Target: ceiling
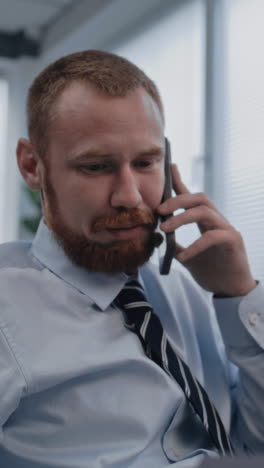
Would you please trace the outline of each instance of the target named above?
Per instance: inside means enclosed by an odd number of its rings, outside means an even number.
[[[49,27],[52,26],[66,14],[70,14],[71,10],[84,1],[82,0],[0,0],[0,57],[17,58],[23,56],[38,56],[41,51],[41,44],[48,31]],[[92,0],[87,0],[88,4]]]
[[[159,17],[161,10],[175,8],[175,3],[184,3],[192,0],[0,0],[0,63],[13,62],[21,57],[37,57],[55,49],[61,44],[69,42],[71,37],[83,37],[85,45],[89,40],[89,47],[97,48],[104,37],[104,48],[107,40],[121,34],[127,34],[144,23]]]

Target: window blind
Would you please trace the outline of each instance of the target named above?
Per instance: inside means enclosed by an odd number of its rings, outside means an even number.
[[[218,71],[223,80],[221,88],[216,99],[215,114],[222,108],[222,117],[220,121],[219,134],[216,133],[216,146],[222,150],[217,153],[218,160],[215,164],[215,168],[214,197],[219,208],[234,226],[242,233],[248,252],[253,273],[256,278],[264,280],[264,253],[262,246],[264,227],[264,81],[264,56],[262,50],[264,39],[263,19],[264,15],[264,0],[225,0],[223,5],[224,33],[223,42],[225,49],[221,66]]]

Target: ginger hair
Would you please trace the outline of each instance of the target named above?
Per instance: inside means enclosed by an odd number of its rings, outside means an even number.
[[[48,147],[49,128],[51,126],[57,99],[66,88],[73,82],[77,81],[91,84],[100,92],[109,96],[116,97],[126,96],[138,88],[144,88],[157,104],[163,118],[164,118],[163,105],[157,88],[154,82],[139,68],[127,59],[112,53],[96,50],[87,50],[68,55],[58,59],[45,68],[34,80],[28,92],[27,105],[27,122],[29,138],[35,147],[40,156],[44,157]]]

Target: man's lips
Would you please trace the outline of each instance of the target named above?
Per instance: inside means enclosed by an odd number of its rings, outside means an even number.
[[[137,225],[128,225],[116,226],[112,228],[107,228],[107,231],[116,238],[119,239],[134,239],[140,236],[144,232],[146,232],[146,228],[147,226],[143,224],[139,224]]]
[[[106,229],[110,230],[116,230],[131,229],[142,226],[142,224],[127,224],[125,225],[116,226],[109,228]]]

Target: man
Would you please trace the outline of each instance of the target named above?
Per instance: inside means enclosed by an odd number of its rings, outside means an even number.
[[[171,464],[180,468],[198,465],[206,455],[216,457],[221,454],[242,453],[262,453],[264,446],[264,411],[262,399],[264,385],[262,288],[252,277],[241,236],[222,216],[204,194],[190,194],[180,179],[176,166],[172,166],[173,185],[177,196],[161,203],[164,186],[164,118],[161,100],[154,84],[142,71],[123,58],[100,51],[84,51],[60,59],[45,69],[33,82],[28,95],[28,123],[29,139],[20,139],[17,148],[18,166],[28,185],[41,193],[43,218],[33,243],[19,242],[2,245],[0,252],[0,321],[1,325],[0,408],[0,466],[4,468],[61,468],[102,467],[161,468]],[[163,277],[149,260],[161,237],[155,231],[159,215],[168,215],[181,208],[185,210],[159,225],[162,231],[170,232],[185,224],[197,222],[202,236],[187,249],[177,245],[173,270]],[[212,292],[222,337],[207,293],[204,289]]]

